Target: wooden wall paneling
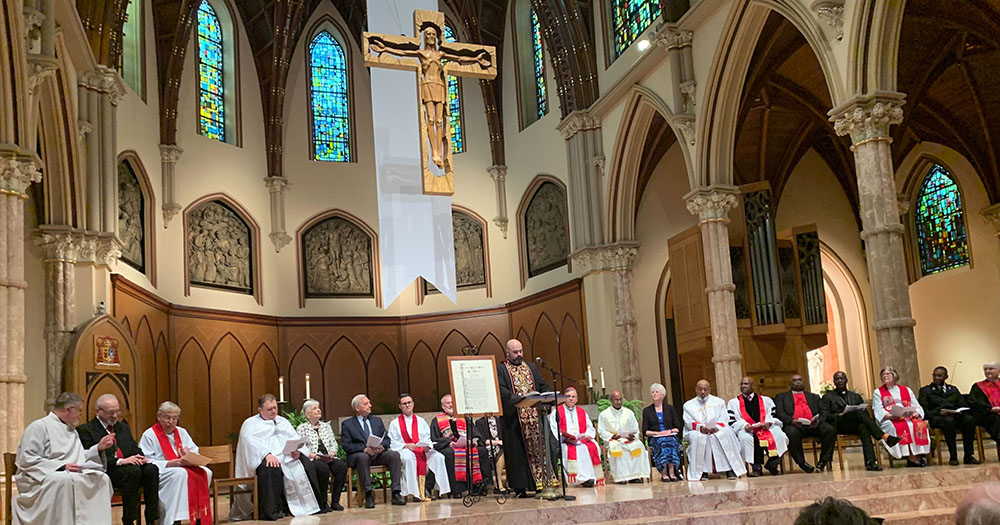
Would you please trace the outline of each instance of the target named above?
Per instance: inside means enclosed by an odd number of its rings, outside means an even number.
[[[279,394],[275,389],[278,384],[279,370],[277,357],[267,344],[261,343],[251,359],[251,372],[250,376],[251,394],[251,414],[256,408],[256,403],[260,396],[269,392],[277,397]],[[321,378],[318,378],[316,385],[322,386]]]
[[[176,402],[182,410],[182,416],[179,424],[189,432],[195,443],[202,444],[214,444],[211,439],[211,424],[210,419],[211,411],[209,387],[210,382],[208,360],[204,348],[194,337],[189,337],[179,350],[174,372],[178,385]]]
[[[231,332],[227,332],[216,344],[210,355],[209,366],[209,404],[211,408],[211,440],[212,444],[229,443],[236,444],[238,434],[243,421],[251,414],[255,406],[251,400],[250,371],[251,367],[250,358],[243,346]]]
[[[359,393],[364,393],[366,389],[366,381],[365,358],[358,346],[346,336],[341,336],[329,349],[324,359],[323,370],[328,415],[349,415],[353,413],[350,404],[351,399]],[[386,400],[369,397],[373,405],[373,413],[385,413]],[[390,400],[391,413],[395,413],[398,409],[396,400]]]
[[[294,353],[289,364],[288,373],[285,378],[287,400],[295,410],[300,409],[305,397],[305,388],[304,377],[306,373],[310,373],[310,393],[311,397],[323,403],[322,409],[329,412],[331,400],[327,396],[328,392],[325,387],[324,370],[321,357],[314,349],[307,344],[302,344]],[[277,398],[279,393],[273,393]]]
[[[419,340],[409,353],[409,357],[407,366],[409,387],[408,391],[414,399],[415,405],[415,411],[422,412],[434,411],[439,409],[439,403],[436,394],[436,377],[437,373],[435,365],[434,353],[425,341]]]
[[[586,368],[582,332],[578,326],[577,319],[568,313],[564,316],[559,329],[559,359],[561,369],[570,379],[561,381],[561,385],[563,389],[569,386],[575,386],[581,399],[587,400],[586,383]]]
[[[154,424],[158,400],[157,389],[156,348],[147,317],[143,316],[139,321],[133,332],[136,345],[137,373],[134,388],[141,393],[141,406],[137,412],[142,414],[142,418],[133,421],[137,435]]]
[[[398,397],[400,393],[400,368],[396,356],[388,346],[380,342],[372,351],[369,356],[366,368],[367,376],[367,385],[365,390],[371,400],[378,400],[383,408],[398,406]],[[391,413],[395,413],[399,408],[394,408]]]
[[[156,369],[156,392],[157,406],[164,401],[171,399],[170,390],[169,348],[165,334],[162,331],[159,335],[155,348]]]
[[[447,359],[450,356],[463,356],[463,348],[471,344],[471,341],[463,333],[456,329],[451,329],[444,338],[439,347],[435,357],[436,379],[437,388],[435,393],[435,397],[438,401],[438,406],[441,397],[451,392]]]

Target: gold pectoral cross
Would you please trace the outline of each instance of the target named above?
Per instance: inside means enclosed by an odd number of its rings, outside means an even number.
[[[417,71],[418,113],[423,193],[433,195],[452,195],[454,191],[450,129],[448,108],[447,75],[489,79],[496,78],[495,47],[443,41],[445,20],[443,13],[425,10],[414,10],[414,37],[410,37],[364,32],[363,37],[364,64],[368,66]]]

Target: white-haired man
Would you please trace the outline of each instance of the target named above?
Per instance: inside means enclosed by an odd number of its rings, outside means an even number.
[[[397,452],[400,456],[403,469],[401,490],[403,496],[412,496],[418,501],[429,496],[429,490],[436,483],[440,495],[448,494],[451,490],[445,457],[432,447],[431,431],[426,421],[414,413],[414,401],[411,395],[404,393],[399,398],[400,415],[390,423],[388,430],[391,450]],[[427,480],[431,480],[431,487],[425,486]]]
[[[457,499],[461,497],[463,492],[475,484],[484,483],[488,485],[491,481],[491,473],[486,446],[473,446],[467,432],[466,419],[454,417],[454,406],[451,394],[447,394],[440,399],[442,412],[433,419],[430,426],[431,439],[435,449],[445,457],[452,497]],[[472,483],[468,482],[467,471],[472,469]],[[477,439],[476,443],[483,441]]]
[[[392,491],[392,505],[405,505],[406,501],[401,494],[402,479],[401,474],[401,459],[399,453],[391,449],[391,439],[381,418],[371,416],[371,402],[365,394],[357,394],[352,400],[351,404],[356,416],[346,420],[341,424],[342,446],[348,456],[348,466],[357,472],[359,483],[365,495],[365,508],[374,508],[370,469],[372,465],[389,466]],[[381,437],[380,445],[372,447],[368,446],[369,436]]]
[[[164,401],[159,407],[156,414],[157,422],[143,433],[140,440],[140,447],[147,460],[159,468],[159,488],[160,518],[163,523],[171,523],[188,520],[193,524],[200,520],[204,523],[211,519],[211,502],[209,491],[212,474],[208,468],[190,464],[183,458],[188,452],[197,453],[199,449],[186,430],[178,425],[181,410],[179,406],[169,401]]]
[[[66,392],[56,398],[53,409],[48,415],[31,423],[25,430],[18,448],[16,459],[17,472],[14,477],[18,495],[9,503],[14,524],[88,525],[105,525],[111,523],[111,510],[110,503],[112,488],[110,480],[102,470],[100,454],[114,445],[114,436],[104,436],[97,444],[85,450],[74,427],[79,421],[84,402],[78,394]]]
[[[308,458],[309,450],[305,443],[286,455],[284,450],[289,441],[301,439],[288,420],[278,414],[277,402],[273,394],[263,394],[258,401],[258,413],[244,421],[240,430],[236,455],[235,476],[240,477],[257,477],[258,503],[258,520],[276,520],[285,517],[286,512],[298,517],[314,514],[320,511],[315,491],[318,484],[314,465]],[[253,510],[249,495],[239,495],[235,500],[231,514],[234,519],[247,519]]]
[[[1000,363],[990,362],[983,365],[985,379],[972,385],[969,395],[969,403],[977,424],[985,428],[994,440],[1000,442],[1000,378]]]

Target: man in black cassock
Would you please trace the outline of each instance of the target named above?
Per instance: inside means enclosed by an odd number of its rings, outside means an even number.
[[[543,380],[537,366],[523,360],[523,346],[517,339],[510,339],[506,345],[506,360],[497,365],[498,378],[503,414],[499,421],[501,425],[508,486],[520,497],[526,497],[528,491],[538,491],[544,488],[544,482],[556,483],[551,474],[547,474],[544,443],[547,438],[552,459],[559,456],[558,442],[548,435],[546,422],[540,417],[536,408],[517,408],[517,404],[529,393],[549,391],[551,387]]]

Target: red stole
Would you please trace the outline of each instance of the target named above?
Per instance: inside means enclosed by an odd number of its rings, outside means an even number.
[[[188,494],[188,510],[190,523],[195,523],[200,518],[202,525],[212,525],[212,520],[207,475],[203,468],[195,466],[184,466],[188,474],[187,490]],[[161,424],[157,422],[152,427],[163,453],[167,460],[179,459],[179,450],[182,445],[180,436],[176,429],[173,434],[177,449],[171,447],[168,439],[162,428]]]
[[[814,416],[809,406],[804,392],[801,393],[793,392],[794,410],[793,419],[805,419],[811,421]]]
[[[767,456],[778,456],[775,440],[770,430],[761,427],[753,431],[760,445],[767,447]],[[743,395],[738,396],[741,416],[746,423],[752,425],[758,422],[752,420],[745,408],[745,399]],[[766,418],[766,413],[762,395],[756,395],[759,405],[760,423],[763,423]]]
[[[1000,381],[991,382],[985,379],[976,383],[982,391],[988,398],[992,407],[1000,407]]]
[[[479,460],[477,448],[472,448],[472,456],[471,461],[466,461],[466,457],[471,443],[467,440],[466,448],[454,448],[455,456],[455,480],[464,482],[467,481],[467,463],[471,463],[473,470],[473,484],[481,483],[482,479],[482,475],[479,466]],[[459,436],[451,436],[451,423],[452,419],[447,414],[443,413],[437,416],[436,419],[438,426],[444,436],[449,436],[456,440],[461,436],[466,434],[466,427],[465,420],[460,418],[454,419]]]
[[[589,453],[591,462],[594,467],[597,486],[602,486],[604,483],[603,473],[601,467],[601,461],[597,444],[592,440],[584,442],[579,442],[585,445]],[[575,483],[577,479],[578,468],[577,465],[577,447],[573,446],[567,445],[567,463],[566,468],[568,483]],[[579,434],[585,434],[587,426],[586,421],[587,416],[585,411],[580,407],[574,407],[577,421]],[[559,405],[557,409],[559,420],[559,429],[560,433],[568,433],[566,410],[565,405]]]
[[[404,416],[401,414],[398,418],[398,422],[404,443],[411,444],[416,444],[419,440],[417,415],[412,415],[412,429],[408,432],[405,423]],[[427,466],[426,457],[426,452],[421,446],[412,451],[416,457],[417,467],[417,472],[418,476],[422,476],[426,475]]]
[[[895,420],[891,421],[896,431],[896,435],[901,438],[899,444],[904,445],[909,445],[914,444],[918,446],[926,446],[930,444],[929,437],[929,428],[926,422],[917,416],[908,419],[913,425],[915,435],[912,437],[907,424],[907,419]],[[888,411],[891,407],[895,405],[895,400],[887,387],[883,385],[878,389],[882,398],[883,407]],[[911,400],[908,387],[898,386],[902,406],[907,407],[911,406]]]

